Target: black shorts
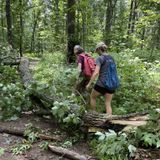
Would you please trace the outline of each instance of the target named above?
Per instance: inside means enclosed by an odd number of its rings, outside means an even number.
[[[95,90],[103,95],[107,94],[106,93],[112,94],[116,91],[114,90],[109,90],[105,88],[98,85],[95,85],[94,88]]]

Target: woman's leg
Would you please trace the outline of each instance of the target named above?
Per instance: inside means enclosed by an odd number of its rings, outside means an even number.
[[[105,96],[105,101],[106,113],[110,114],[111,116],[112,114],[111,102],[112,100],[113,94],[106,93]]]
[[[100,93],[93,89],[92,90],[90,97],[90,105],[92,110],[96,110],[96,98],[100,95],[102,95]]]

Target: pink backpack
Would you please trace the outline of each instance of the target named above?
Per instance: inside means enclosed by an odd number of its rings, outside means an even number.
[[[82,56],[84,59],[84,67],[83,72],[85,76],[90,77],[91,77],[95,69],[95,65],[96,67],[95,63],[95,59],[87,54],[85,53],[81,53],[80,56]]]

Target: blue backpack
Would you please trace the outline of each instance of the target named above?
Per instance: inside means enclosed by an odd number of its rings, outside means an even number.
[[[114,59],[113,60],[112,56],[108,55],[103,55],[105,56],[105,60],[106,60],[108,65],[106,73],[106,76],[104,84],[106,89],[110,90],[114,90],[118,88],[120,84],[119,79],[117,73],[116,65]]]

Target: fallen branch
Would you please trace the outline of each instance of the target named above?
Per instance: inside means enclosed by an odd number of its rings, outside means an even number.
[[[48,146],[51,151],[57,154],[70,159],[73,160],[94,160],[96,159],[92,157],[87,155],[82,155],[74,151],[69,150],[61,147],[58,147],[50,145]]]
[[[28,88],[32,83],[36,83],[32,77],[32,76],[29,69],[29,60],[26,58],[22,57],[20,62],[19,69],[22,80],[22,82],[25,88]],[[38,92],[35,90],[33,90],[30,96],[32,101],[40,106],[41,108],[48,109],[48,107],[46,107],[42,101],[44,101],[50,104],[51,105],[53,105],[54,99],[53,97],[50,97],[44,94],[42,94]]]
[[[108,123],[108,125],[113,124],[118,124],[118,121],[115,120],[120,120],[124,120],[124,124],[123,121],[120,122],[122,123],[119,124],[123,125],[123,124],[126,125],[126,121],[134,121],[133,118],[137,120],[136,117],[147,115],[148,112],[144,112],[134,113],[123,115],[113,115],[103,114],[95,112],[89,112],[84,115],[83,119],[84,123],[85,121],[84,126],[93,127],[101,127],[103,128],[107,126]]]
[[[19,65],[20,63],[20,61],[11,61],[13,62],[9,61],[11,62],[7,61],[5,63],[5,61],[1,63],[4,65],[10,65],[8,66]]]
[[[4,133],[18,136],[25,137],[24,134],[24,130],[20,130],[12,128],[10,128],[0,127],[0,133]],[[58,136],[55,137],[43,134],[38,134],[38,138],[44,140],[59,141],[61,141],[61,138]]]

